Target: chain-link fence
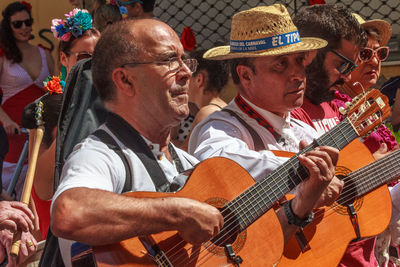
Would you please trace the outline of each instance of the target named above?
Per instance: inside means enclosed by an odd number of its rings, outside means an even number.
[[[302,7],[310,4],[307,0],[288,0],[282,1],[266,0],[267,1],[254,0],[161,0],[156,1],[155,15],[163,21],[167,23],[176,30],[178,34],[181,34],[184,27],[189,26],[195,34],[198,47],[207,49],[214,46],[215,43],[227,43],[229,39],[229,35],[232,15],[239,11],[244,10],[261,5],[270,5],[276,3],[284,4],[292,16]],[[399,0],[359,0],[355,1],[351,0],[335,1],[326,0],[327,3],[339,3],[346,6],[366,19],[384,19],[392,25],[394,35],[400,35],[400,25],[398,24],[400,16]],[[398,49],[398,43],[396,37],[393,38],[392,50]]]

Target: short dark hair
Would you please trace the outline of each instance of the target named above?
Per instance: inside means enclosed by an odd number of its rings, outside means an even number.
[[[226,61],[209,60],[202,58],[206,50],[195,50],[190,53],[190,57],[197,60],[199,64],[197,70],[193,74],[194,77],[200,70],[205,70],[208,75],[208,82],[207,86],[205,90],[212,91],[216,91],[219,93],[227,83],[229,76],[228,67]]]
[[[328,41],[327,49],[337,49],[341,47],[341,40],[344,39],[352,42],[361,48],[365,46],[366,42],[366,37],[364,32],[360,25],[349,9],[339,5],[325,4],[323,5],[316,5],[305,7],[298,12],[293,20],[299,31],[301,37],[318,37]]]
[[[21,2],[13,2],[6,7],[2,12],[3,19],[2,19],[0,27],[0,46],[4,52],[6,58],[14,63],[18,63],[22,62],[22,54],[17,45],[16,46],[16,41],[11,27],[10,18],[12,16],[16,13],[22,11],[26,11],[32,20],[31,12],[27,5],[21,4]]]
[[[144,12],[152,12],[154,9],[155,4],[155,0],[142,0],[143,2],[142,7]]]
[[[253,61],[254,63],[254,58],[237,58],[229,60],[229,64],[232,78],[233,82],[237,85],[240,84],[240,79],[238,75],[236,70],[237,66],[242,65],[244,65],[250,67],[255,74],[256,72],[256,70]]]
[[[99,7],[94,14],[93,18],[94,20],[94,26],[101,32],[109,25],[114,23],[122,19],[119,9],[116,5],[106,4]]]
[[[136,20],[127,19],[116,22],[105,29],[96,45],[92,59],[92,73],[94,85],[99,94],[100,98],[105,102],[113,100],[115,96],[115,92],[116,88],[112,79],[112,73],[114,69],[119,67],[128,62],[134,62],[137,58],[142,49],[139,46],[131,29],[133,28]]]

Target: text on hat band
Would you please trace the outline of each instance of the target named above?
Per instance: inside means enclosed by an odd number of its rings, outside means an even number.
[[[256,51],[265,50],[269,49],[288,45],[300,42],[300,36],[298,31],[294,31],[294,32],[282,34],[265,38],[258,39],[245,41],[241,40],[230,40],[230,52],[239,52]]]

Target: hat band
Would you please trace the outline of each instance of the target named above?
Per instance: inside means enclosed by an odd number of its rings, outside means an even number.
[[[298,30],[293,32],[287,33],[270,37],[252,40],[230,40],[230,52],[243,52],[256,51],[265,50],[278,47],[285,46],[301,42]]]

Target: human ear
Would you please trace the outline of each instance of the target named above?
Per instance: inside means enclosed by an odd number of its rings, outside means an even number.
[[[236,68],[237,73],[239,78],[242,85],[246,87],[250,84],[254,75],[253,71],[252,70],[249,66],[243,65],[238,65]]]
[[[129,74],[124,68],[116,68],[112,73],[112,79],[114,83],[117,88],[117,90],[121,91],[124,95],[129,96],[134,96],[134,85],[132,77]]]
[[[61,51],[60,54],[60,63],[65,67],[69,66],[68,65],[68,57],[65,53]]]

